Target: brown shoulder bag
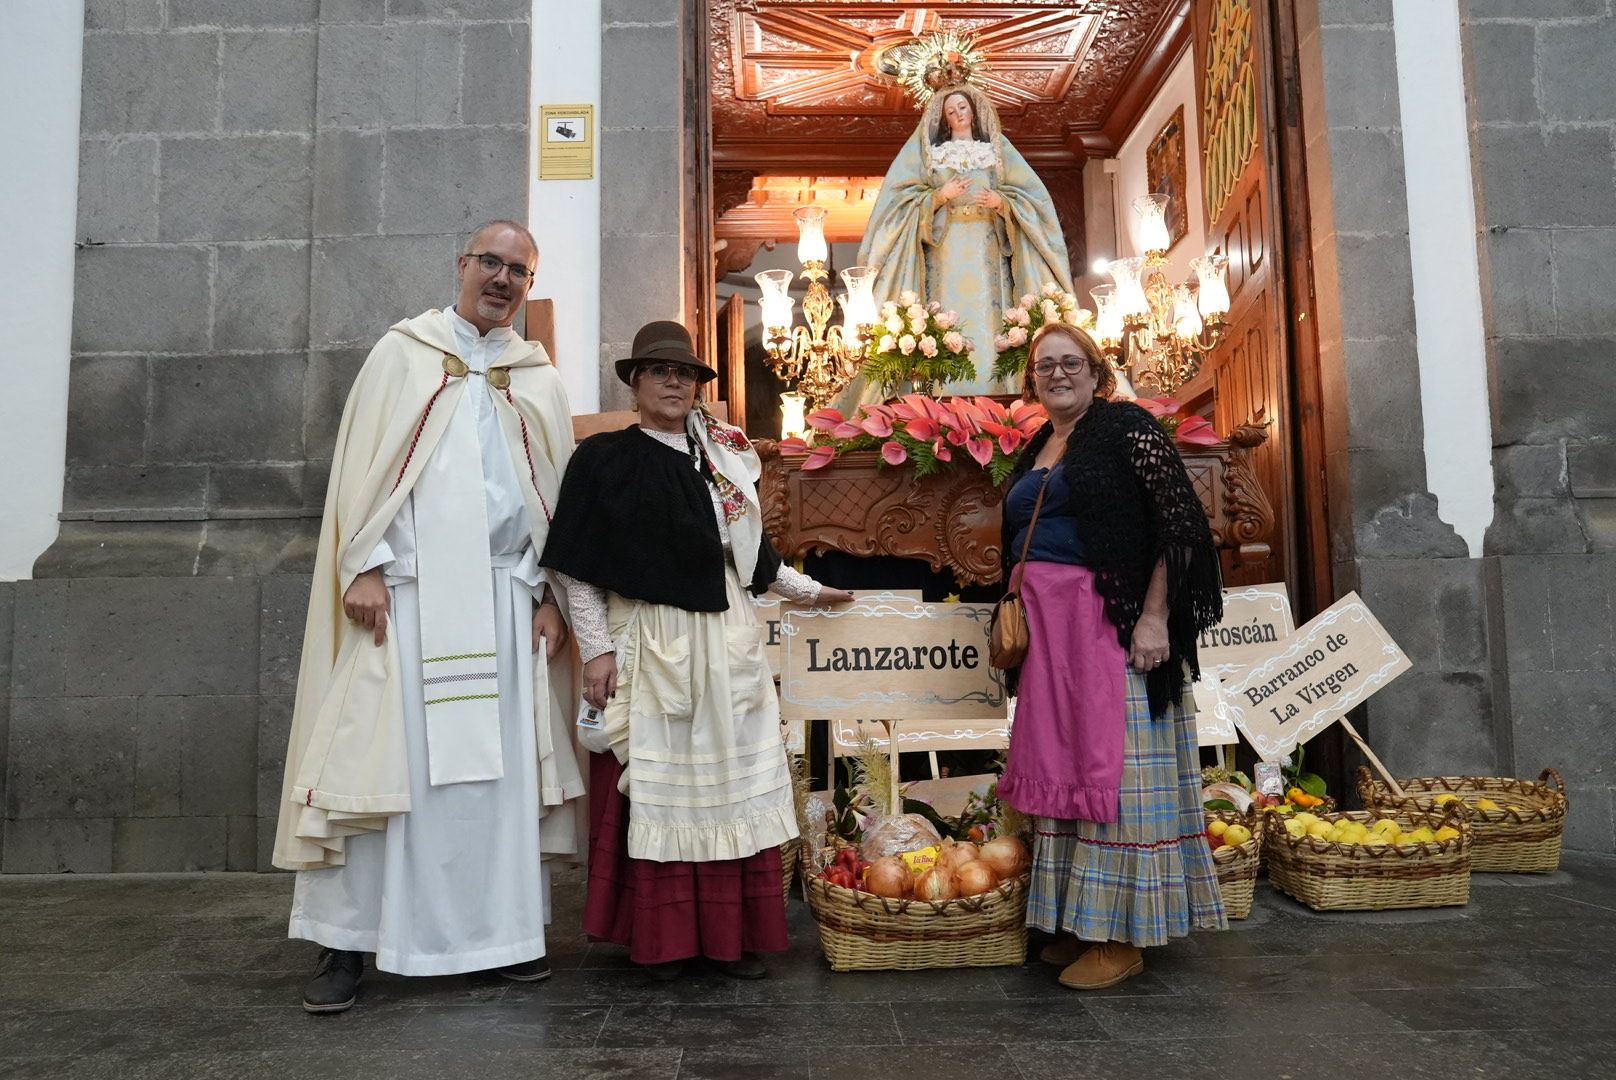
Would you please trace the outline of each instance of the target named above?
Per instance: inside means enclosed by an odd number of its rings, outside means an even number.
[[[1024,660],[1029,648],[1030,634],[1024,607],[1019,591],[1026,561],[1051,473],[1047,471],[1039,491],[1020,557],[1012,576],[1011,588],[996,604],[990,630],[989,661],[992,668],[1004,670],[1019,666]]]

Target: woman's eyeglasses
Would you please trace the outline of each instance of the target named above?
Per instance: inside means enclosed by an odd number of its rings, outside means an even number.
[[[1039,377],[1047,377],[1052,375],[1058,368],[1067,375],[1075,375],[1089,366],[1089,362],[1086,358],[1076,357],[1065,357],[1058,360],[1043,360],[1033,364],[1033,370]]]
[[[700,370],[689,365],[656,363],[643,365],[639,368],[640,373],[648,375],[655,380],[662,381],[673,378],[683,385],[688,385],[697,381],[701,374]]]

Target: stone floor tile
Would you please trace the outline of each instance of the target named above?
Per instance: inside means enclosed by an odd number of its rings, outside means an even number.
[[[973,1045],[952,1044],[934,1047],[892,1046],[856,1047],[837,1045],[835,1033],[825,1033],[825,1046],[809,1051],[813,1080],[890,1080],[895,1077],[924,1076],[931,1080],[983,1080],[990,1077],[1012,1077],[1016,1071],[1007,1047],[995,1041],[999,1033],[985,1025],[977,1029],[984,1042]]]
[[[550,979],[535,983],[508,983],[507,1001],[514,1003],[524,1002],[610,1006],[616,1004],[722,1004],[735,1002],[738,982],[715,971],[694,966],[674,981],[661,982],[636,969],[604,969],[557,971]]]
[[[1187,995],[1089,1000],[1084,1003],[1109,1038],[1126,1039],[1239,1035],[1255,1039],[1268,1038],[1279,1025],[1288,1036],[1379,1029],[1389,1025],[1397,1030],[1404,1030],[1380,1010],[1367,1003],[1312,987],[1307,995],[1254,993],[1195,996]]]
[[[1075,1077],[1159,1077],[1174,1080],[1227,1080],[1212,1049],[1219,1043],[1235,1043],[1231,1050],[1249,1058],[1250,1040],[1214,1039],[1174,1039],[1071,1043],[1041,1042],[1015,1043],[1007,1048],[1020,1080],[1071,1080]],[[1252,1072],[1244,1075],[1271,1075]]]
[[[1437,1033],[1371,1032],[1311,1036],[1298,1047],[1294,1059],[1307,1065],[1306,1075],[1317,1080],[1362,1080],[1366,1076],[1395,1075],[1401,1080],[1453,1080],[1464,1077],[1540,1077],[1530,1064],[1511,1051],[1507,1038],[1481,1032],[1446,1032]]]
[[[543,1004],[531,1001],[518,1004],[503,1001],[492,1005],[429,1006],[419,1009],[393,1041],[396,1049],[431,1050],[451,1050],[458,1046],[505,1050],[530,1050],[593,1047],[609,1012],[607,1007]]]
[[[1531,988],[1455,989],[1436,995],[1420,991],[1397,990],[1357,991],[1352,996],[1411,1029],[1422,1031],[1469,1031],[1554,1030],[1609,1033],[1612,1015],[1616,1015],[1616,987],[1565,988],[1563,993],[1546,994],[1540,986]]]
[[[999,971],[1016,969],[970,968],[921,972],[832,972],[822,959],[816,956],[791,965],[778,961],[772,962],[768,979],[738,983],[738,1000],[744,1003],[866,1002],[961,1001],[1002,1001],[1005,997],[996,978]]]
[[[766,1077],[770,1080],[814,1080],[814,1070],[811,1061],[819,1055],[818,1048],[763,1046],[736,1046],[684,1047],[678,1073],[678,1080],[759,1080]]]
[[[329,1049],[306,1052],[213,1052],[131,1055],[114,1053],[0,1061],[0,1076],[70,1080],[240,1080],[245,1077],[296,1077],[300,1080],[352,1080],[356,1077],[384,1077],[388,1080],[443,1080],[447,1078],[548,1077],[570,1080],[674,1080],[679,1067],[679,1051],[663,1049],[599,1051],[591,1049],[560,1049],[521,1051],[489,1051],[471,1048],[451,1051],[356,1051]]]
[[[405,1006],[359,1008],[330,1016],[309,1016],[295,997],[283,1005],[249,1008],[199,1008],[200,1002],[188,1006],[117,1011],[116,1021],[93,1025],[93,1039],[79,1048],[84,1053],[114,1052],[135,1055],[166,1054],[181,1045],[198,1053],[261,1050],[319,1052],[338,1044],[347,1052],[403,1049],[402,1035],[422,1008]],[[86,1016],[86,1023],[94,1023],[94,1018]]]
[[[1326,985],[1342,989],[1375,989],[1526,986],[1535,984],[1522,966],[1488,954],[1455,952],[1418,953],[1399,952],[1383,954],[1330,954],[1310,956],[1269,956],[1249,958],[1189,958],[1158,974],[1176,993],[1191,994],[1242,992],[1292,993]]]
[[[1040,1001],[1030,1009],[1027,1001],[905,1003],[892,1006],[904,1043],[911,1046],[948,1045],[950,1055],[954,1044],[972,1044],[990,1031],[997,1042],[1043,1041],[1072,1042],[1105,1039],[1109,1036],[1090,1010],[1091,1001],[1072,991],[1063,999]]]
[[[1072,997],[1075,992],[1059,984],[1060,968],[1035,961],[1028,965],[992,969],[994,979],[1005,997],[1012,999],[1037,998],[1066,999]],[[1174,993],[1174,989],[1158,975],[1155,969],[1155,957],[1146,952],[1146,971],[1115,986],[1101,990],[1084,992],[1083,998],[1124,997],[1148,996]]]
[[[866,1005],[843,1004],[691,1006],[647,1005],[615,1005],[598,1037],[598,1046],[769,1047],[816,1047],[828,1040],[843,1045],[893,1046],[899,1042],[898,1028],[889,1005],[873,1003]]]

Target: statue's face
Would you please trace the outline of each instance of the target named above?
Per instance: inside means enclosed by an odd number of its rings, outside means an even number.
[[[974,114],[969,98],[959,93],[953,93],[945,100],[943,112],[952,136],[967,138],[971,137]]]

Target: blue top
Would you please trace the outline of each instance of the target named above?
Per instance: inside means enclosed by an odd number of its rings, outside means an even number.
[[[1008,554],[1012,564],[1019,561],[1040,488],[1047,473],[1049,479],[1027,560],[1079,565],[1085,563],[1083,546],[1077,536],[1076,523],[1070,512],[1070,491],[1063,474],[1064,463],[1058,463],[1050,470],[1034,468],[1023,475],[1006,495],[1002,509],[1014,538]]]

